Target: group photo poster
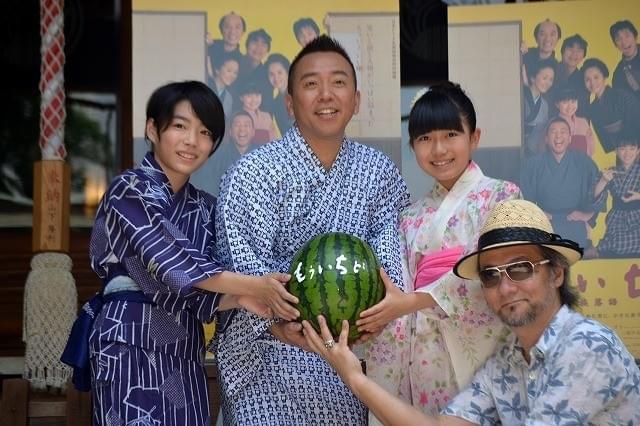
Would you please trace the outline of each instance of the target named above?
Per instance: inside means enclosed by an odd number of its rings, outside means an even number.
[[[640,27],[640,11],[635,0],[585,1],[576,0],[571,2],[449,7],[448,12],[450,36],[453,28],[473,28],[479,43],[506,45],[501,51],[519,52],[516,62],[490,50],[476,52],[467,62],[479,70],[488,70],[492,81],[510,81],[509,87],[491,92],[469,91],[476,105],[501,105],[503,101],[498,95],[507,89],[520,111],[520,138],[504,137],[508,133],[495,132],[488,144],[494,150],[510,153],[510,160],[496,162],[482,169],[490,176],[506,176],[519,185],[525,198],[536,203],[546,212],[558,234],[576,241],[585,248],[585,259],[572,267],[572,281],[580,291],[582,312],[608,325],[617,331],[636,358],[640,358],[640,238],[640,147],[640,61],[637,32]],[[521,29],[508,38],[495,38],[495,27],[509,24]],[[501,117],[481,110],[479,114],[479,127],[483,126],[481,115],[500,123]],[[450,59],[450,77],[465,76],[464,70],[453,69]],[[474,83],[471,75],[458,81],[463,86]],[[503,122],[504,128],[513,128],[514,119]],[[450,39],[450,57],[455,55]],[[482,157],[482,143],[477,155]]]
[[[398,2],[393,0],[373,0],[365,2],[350,0],[271,2],[252,0],[239,0],[229,3],[198,0],[133,0],[132,30],[134,162],[138,162],[149,148],[144,138],[145,104],[154,89],[168,82],[192,79],[207,83],[221,100],[226,115],[226,130],[222,144],[206,164],[191,177],[191,184],[217,196],[220,180],[227,168],[247,152],[284,134],[293,122],[284,105],[290,63],[305,44],[320,34],[327,34],[339,40],[353,61],[361,95],[360,111],[352,120],[347,130],[347,136],[382,150],[400,166],[400,83]],[[215,325],[205,326],[207,340],[215,333]]]
[[[347,128],[347,137],[383,150],[400,168],[400,83],[398,3],[392,0],[354,1],[328,1],[268,2],[253,0],[241,0],[230,3],[197,0],[177,1],[133,0],[133,65],[134,159],[140,159],[148,148],[144,140],[144,105],[153,89],[169,81],[193,79],[207,83],[221,100],[226,115],[226,132],[221,146],[211,159],[193,175],[191,181],[195,186],[217,195],[221,178],[226,169],[244,154],[283,135],[295,121],[286,109],[287,79],[290,63],[305,44],[320,34],[327,34],[337,39],[345,48],[354,63],[361,97],[360,108]]]

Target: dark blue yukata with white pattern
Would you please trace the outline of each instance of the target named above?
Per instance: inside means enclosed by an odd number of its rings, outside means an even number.
[[[94,405],[94,424],[115,425],[135,424],[154,425],[210,425],[210,414],[204,360],[204,337],[202,323],[214,321],[220,296],[216,293],[206,293],[191,286],[222,271],[210,255],[213,244],[214,198],[187,183],[175,194],[167,177],[149,152],[139,167],[125,172],[114,179],[99,206],[91,239],[90,256],[93,269],[104,282],[133,281],[150,303],[119,300],[106,303],[96,318],[90,338],[90,348]]]

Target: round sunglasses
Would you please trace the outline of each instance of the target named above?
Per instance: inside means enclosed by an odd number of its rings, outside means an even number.
[[[481,283],[484,288],[491,288],[497,286],[501,281],[501,274],[504,273],[511,281],[516,283],[524,281],[530,278],[534,274],[536,266],[549,263],[549,259],[544,259],[534,263],[530,261],[520,261],[498,266],[486,268],[478,272]]]

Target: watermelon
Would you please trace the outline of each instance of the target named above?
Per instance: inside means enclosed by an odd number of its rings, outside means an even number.
[[[295,254],[290,269],[291,279],[288,284],[288,290],[300,300],[297,308],[301,314],[299,321],[308,320],[319,333],[319,325],[317,321],[317,315],[321,314],[326,318],[328,327],[335,339],[339,336],[342,326],[342,320],[347,319],[350,325],[349,334],[349,343],[360,336],[355,324],[361,312],[379,302],[384,296],[384,285],[379,274],[379,263],[370,246],[359,238],[345,233],[334,232],[320,235],[311,239]]]

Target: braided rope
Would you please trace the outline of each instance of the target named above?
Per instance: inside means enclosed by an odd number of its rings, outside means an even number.
[[[41,62],[41,74],[39,88],[41,93],[40,116],[40,133],[39,144],[43,159],[48,160],[65,159],[67,154],[64,144],[64,122],[66,117],[64,83],[64,66],[65,60],[64,47],[65,41],[63,27],[64,29],[63,0],[41,0],[40,8]]]
[[[24,297],[23,339],[26,344],[25,352],[24,377],[29,380],[33,388],[43,389],[48,386],[60,388],[64,388],[71,374],[71,369],[59,361],[77,312],[77,292],[74,279],[71,273],[72,261],[68,255],[60,253],[41,253],[34,256],[31,261],[31,270],[25,283]]]

